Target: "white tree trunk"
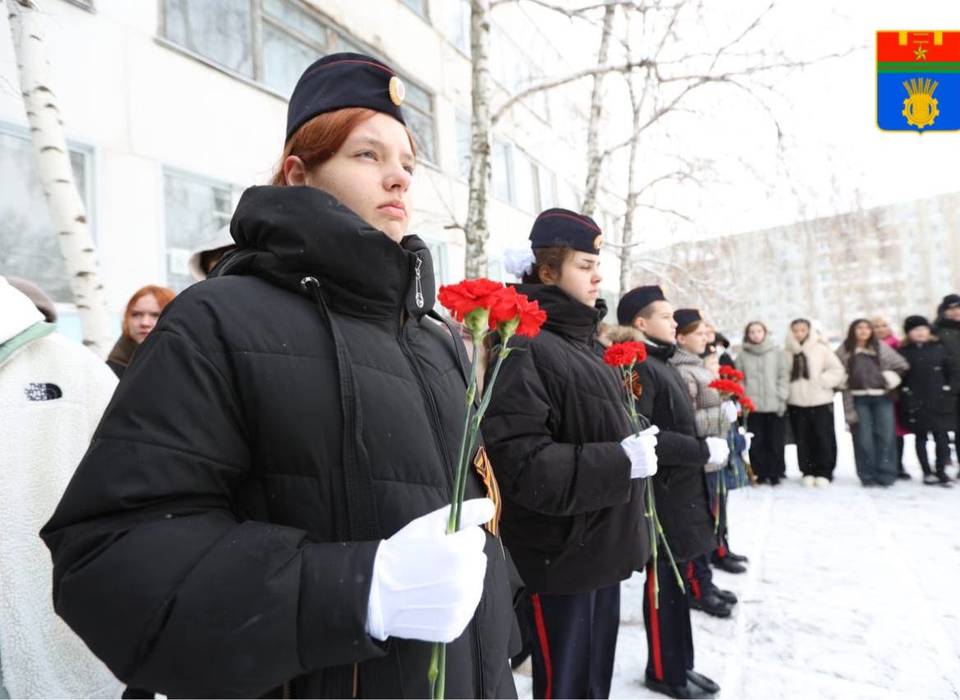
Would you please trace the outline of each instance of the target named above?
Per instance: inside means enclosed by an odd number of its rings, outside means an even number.
[[[585,187],[585,193],[580,212],[588,216],[592,216],[596,207],[596,197],[598,189],[602,162],[599,153],[599,127],[602,114],[602,84],[605,74],[600,72],[594,76],[587,136],[587,173]],[[606,6],[603,21],[600,45],[598,53],[597,66],[606,66],[608,59],[610,38],[612,31],[614,16],[616,5],[609,1]],[[632,79],[628,73],[627,80]]]
[[[20,84],[37,161],[38,172],[70,278],[71,288],[82,325],[83,344],[104,358],[112,346],[105,290],[100,280],[97,257],[87,223],[85,208],[75,183],[57,99],[50,82],[41,15],[34,0],[7,0],[8,15],[18,66]]]
[[[466,253],[465,274],[469,279],[487,275],[487,259],[486,246],[489,236],[487,220],[487,207],[491,173],[491,118],[490,103],[491,83],[489,61],[490,35],[490,0],[470,0],[471,12],[471,72],[472,106],[468,209],[465,230]]]

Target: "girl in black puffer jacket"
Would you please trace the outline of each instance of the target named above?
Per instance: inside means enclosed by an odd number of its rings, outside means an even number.
[[[950,486],[950,480],[945,471],[950,461],[949,432],[954,426],[956,418],[955,410],[957,389],[960,377],[952,377],[948,354],[942,343],[931,333],[930,325],[923,316],[910,316],[905,320],[904,327],[906,338],[899,348],[900,353],[910,366],[903,378],[899,406],[903,425],[914,433],[916,438],[916,453],[923,472],[924,483]],[[931,470],[927,453],[927,441],[931,433],[936,447],[935,473]]]
[[[214,278],[192,286],[169,305],[128,369],[78,470],[42,535],[53,553],[55,609],[124,683],[174,696],[427,697],[431,641],[448,642],[446,691],[450,697],[516,697],[508,660],[513,616],[503,544],[479,527],[495,513],[479,474],[469,479],[462,532],[443,535],[466,400],[465,350],[433,313],[434,287],[429,251],[421,239],[406,235],[415,152],[400,109],[404,87],[388,67],[368,56],[341,54],[323,58],[305,72],[291,98],[285,154],[273,187],[252,187],[242,196],[230,228],[238,248],[220,263]]]
[[[502,534],[532,598],[534,697],[606,697],[609,692],[619,620],[619,584],[648,561],[650,539],[644,512],[644,484],[639,478],[656,472],[655,437],[634,437],[623,403],[624,392],[615,370],[605,365],[596,335],[607,306],[598,298],[600,230],[592,220],[569,211],[553,209],[540,214],[530,234],[536,262],[519,289],[548,313],[546,323],[538,337],[511,341],[517,348],[501,371],[482,429],[504,500]]]

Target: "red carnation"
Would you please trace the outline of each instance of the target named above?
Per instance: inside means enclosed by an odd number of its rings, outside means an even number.
[[[745,413],[751,413],[756,412],[756,408],[754,403],[751,398],[747,396],[740,397],[740,404],[742,408]]]
[[[722,378],[729,379],[735,381],[742,382],[745,377],[744,373],[732,367],[725,365],[720,367],[719,373]]]
[[[492,331],[505,324],[509,327],[503,329],[509,335],[515,334],[533,337],[538,334],[547,317],[545,312],[540,309],[538,302],[529,300],[527,296],[518,293],[514,287],[504,287],[490,297],[490,305],[489,326]]]
[[[516,331],[517,334],[529,337],[536,336],[547,319],[547,314],[539,306],[538,302],[534,301],[529,301],[525,295],[518,295],[518,308],[520,321]]]
[[[618,367],[623,367],[646,361],[647,355],[646,345],[640,342],[625,342],[611,345],[606,350],[603,358],[605,363],[611,366]]]
[[[502,283],[483,278],[471,280],[466,280],[454,285],[444,285],[439,289],[438,298],[441,304],[450,311],[451,315],[458,321],[462,322],[467,315],[480,308],[490,308],[492,301],[491,297],[504,288]]]
[[[711,382],[708,386],[723,394],[728,394],[735,397],[740,398],[744,397],[744,390],[742,386],[733,380],[725,379],[719,379]]]

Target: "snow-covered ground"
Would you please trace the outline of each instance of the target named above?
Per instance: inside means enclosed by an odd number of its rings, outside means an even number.
[[[725,698],[960,698],[960,483],[951,489],[921,485],[911,436],[907,438],[905,464],[914,479],[887,489],[863,489],[856,478],[849,434],[839,430],[840,456],[835,483],[825,490],[801,487],[793,448],[788,448],[788,481],[778,487],[753,487],[730,494],[731,543],[734,551],[751,557],[747,574],[714,573],[718,586],[734,591],[740,599],[732,617],[724,621],[693,611],[696,669],[719,682]],[[642,613],[643,575],[639,574],[623,584],[621,624],[612,692],[613,698],[658,697],[642,685],[647,652]],[[531,697],[529,669],[516,675],[520,697]]]

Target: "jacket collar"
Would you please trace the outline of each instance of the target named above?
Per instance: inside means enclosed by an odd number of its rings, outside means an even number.
[[[646,337],[644,341],[647,347],[648,354],[665,362],[671,359],[678,351],[678,346],[675,344],[665,344]]]
[[[231,234],[239,247],[213,272],[217,275],[254,275],[297,293],[306,293],[300,286],[305,277],[316,277],[329,306],[341,313],[364,317],[396,317],[402,309],[415,318],[423,316],[434,307],[435,287],[432,259],[425,243],[416,236],[406,236],[399,245],[382,232],[372,227],[330,194],[310,187],[251,187],[243,193],[231,223]]]
[[[671,363],[675,365],[690,365],[703,366],[703,359],[700,357],[678,346],[675,346],[675,352],[672,354]]]
[[[558,287],[551,285],[531,284],[517,286],[517,291],[527,296],[530,300],[537,301],[548,316],[543,328],[561,335],[585,342],[596,338],[599,323],[607,312],[606,302],[599,298],[594,308],[572,298]]]
[[[45,318],[28,297],[11,285],[4,277],[0,276],[0,318],[0,344],[5,343],[37,323],[43,322]]]
[[[773,341],[768,337],[758,344],[756,344],[746,341],[742,343],[742,350],[755,355],[762,355],[775,349]]]

